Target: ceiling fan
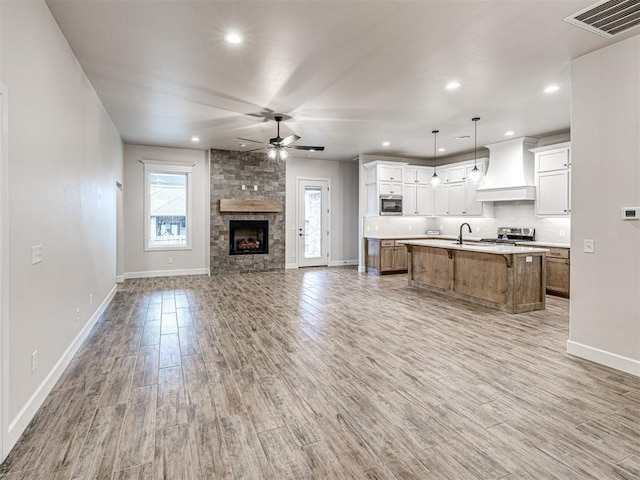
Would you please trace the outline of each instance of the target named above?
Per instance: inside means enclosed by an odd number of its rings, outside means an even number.
[[[274,118],[277,123],[277,133],[276,137],[269,139],[268,146],[258,148],[250,151],[254,151],[268,148],[268,154],[269,158],[274,159],[278,158],[284,160],[288,158],[289,154],[286,149],[294,149],[312,151],[324,151],[324,146],[291,145],[302,137],[293,134],[283,138],[280,135],[280,123],[283,119],[283,115],[275,115]],[[237,137],[240,140],[263,144],[265,143],[249,139]]]

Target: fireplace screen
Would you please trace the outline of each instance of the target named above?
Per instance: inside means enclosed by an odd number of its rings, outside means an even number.
[[[240,221],[230,220],[229,251],[229,255],[258,254],[264,254],[268,253],[268,221],[264,220],[242,220]]]

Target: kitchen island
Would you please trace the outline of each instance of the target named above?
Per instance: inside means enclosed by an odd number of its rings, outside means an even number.
[[[546,273],[546,249],[533,247],[475,244],[457,245],[453,240],[410,240],[401,242],[408,248],[408,271],[409,285],[443,293],[511,313],[521,313],[545,308]]]

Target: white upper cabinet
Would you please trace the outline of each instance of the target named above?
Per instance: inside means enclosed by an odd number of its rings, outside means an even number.
[[[465,165],[451,165],[453,166],[448,166],[447,170],[448,174],[445,180],[449,183],[458,182],[462,182],[466,180],[465,169]]]
[[[379,165],[379,181],[392,182],[403,182],[403,166],[401,165],[397,166]]]
[[[536,162],[537,172],[543,172],[557,170],[561,170],[570,168],[570,147],[564,147],[562,148],[557,148],[547,151],[538,152],[536,155]]]
[[[363,173],[365,181],[366,197],[366,208],[367,216],[376,216],[380,215],[380,195],[403,195],[403,176],[405,163],[375,161],[363,165]]]
[[[428,184],[430,179],[433,174],[433,168],[424,166],[414,166],[410,165],[405,167],[404,172],[404,183],[407,184],[411,183],[424,184],[424,185]]]
[[[430,179],[433,174],[433,168],[431,167],[409,165],[405,167],[404,173],[403,196],[403,211],[405,216],[429,216],[433,215],[434,193],[432,187],[428,184]]]
[[[570,213],[569,202],[570,180],[570,174],[569,170],[555,170],[557,171],[541,172],[537,174],[537,211],[538,215],[567,215]]]
[[[570,202],[570,179],[571,153],[570,142],[532,149],[535,156],[536,178],[536,215],[545,216],[569,215],[571,211]]]

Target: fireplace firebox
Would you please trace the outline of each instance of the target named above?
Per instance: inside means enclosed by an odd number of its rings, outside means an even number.
[[[268,254],[268,230],[269,224],[268,220],[231,220],[229,227],[229,255],[235,255],[258,254]]]

